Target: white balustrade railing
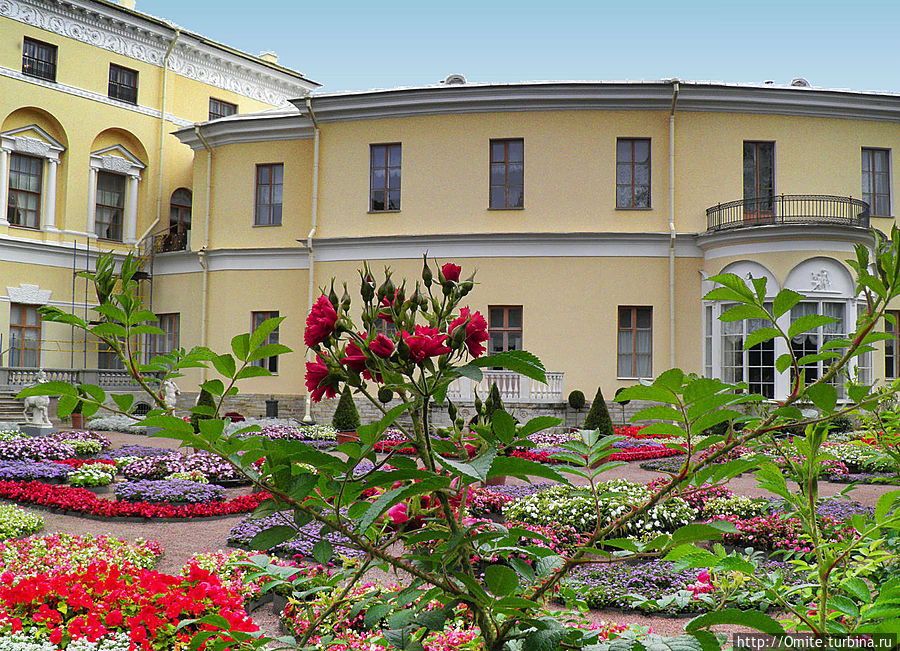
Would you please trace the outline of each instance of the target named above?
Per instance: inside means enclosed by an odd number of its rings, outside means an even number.
[[[492,384],[496,383],[503,402],[538,403],[563,402],[563,372],[546,372],[547,383],[538,382],[517,373],[501,370],[483,370],[483,377],[480,383],[465,377],[457,379],[450,385],[447,395],[453,402],[473,402],[476,391],[483,400],[487,397],[491,389]]]
[[[79,369],[43,368],[47,381],[61,381],[76,384],[94,384],[109,388],[122,387],[135,388],[139,386],[124,369]],[[5,367],[0,366],[0,386],[21,387],[29,386],[37,383],[37,376],[41,369],[35,368]],[[156,381],[155,374],[147,375],[148,380]]]

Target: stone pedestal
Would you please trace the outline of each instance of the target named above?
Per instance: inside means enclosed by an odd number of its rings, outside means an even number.
[[[36,424],[28,422],[18,423],[18,429],[30,437],[43,436],[55,433],[57,429],[52,425]]]

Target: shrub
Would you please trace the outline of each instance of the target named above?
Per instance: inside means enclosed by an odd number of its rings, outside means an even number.
[[[602,388],[598,387],[596,395],[592,403],[584,424],[584,429],[599,430],[601,437],[615,434],[614,428],[609,413],[605,400],[602,394]]]
[[[829,432],[846,433],[852,431],[854,426],[852,418],[849,415],[843,414],[835,417],[829,424]]]
[[[332,419],[332,426],[338,431],[345,432],[354,431],[358,429],[360,425],[359,415],[352,397],[349,386],[345,386]]]
[[[579,390],[575,390],[569,393],[568,399],[568,403],[571,408],[577,410],[583,409],[586,403],[586,399],[584,393]]]
[[[216,405],[214,397],[212,394],[204,389],[202,389],[198,397],[197,406],[207,407],[215,409]],[[199,421],[213,418],[212,415],[192,413],[190,419],[191,424],[193,427],[195,432],[199,433]]]

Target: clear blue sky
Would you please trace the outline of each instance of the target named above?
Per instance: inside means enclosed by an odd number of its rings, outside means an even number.
[[[709,80],[789,83],[792,78],[803,76],[816,86],[900,92],[900,3],[895,0],[744,0],[677,0],[593,1],[474,0],[422,1],[293,0],[137,0],[137,10],[173,21],[183,27],[252,54],[271,49],[279,55],[279,62],[323,84],[323,91],[358,90],[434,83],[451,73],[462,73],[471,81],[664,79]]]

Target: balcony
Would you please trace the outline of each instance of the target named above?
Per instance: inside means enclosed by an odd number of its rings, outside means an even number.
[[[114,389],[126,390],[139,388],[139,384],[123,369],[85,369],[12,367],[0,366],[0,386],[19,389],[36,384],[38,373],[43,369],[48,381],[58,381],[76,384],[95,384],[107,389]],[[158,374],[147,374],[145,379],[154,383],[158,381]]]
[[[510,403],[552,403],[563,402],[563,372],[546,372],[547,384],[541,383],[516,373],[502,370],[483,370],[483,377],[481,383],[465,377],[459,378],[450,385],[447,395],[455,403],[470,403],[474,401],[476,388],[481,400],[487,398],[493,383],[497,384],[502,401]]]
[[[189,235],[190,231],[184,231],[180,232],[166,232],[158,234],[152,236],[152,249],[153,253],[162,253],[184,251],[188,249],[189,245]]]
[[[869,206],[866,202],[850,197],[827,195],[778,195],[771,197],[739,200],[717,205],[707,209],[708,232],[766,225],[807,224],[820,224],[869,228]]]

